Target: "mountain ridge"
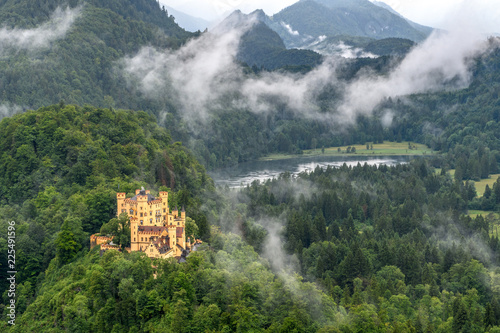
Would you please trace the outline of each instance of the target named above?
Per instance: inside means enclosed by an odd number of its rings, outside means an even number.
[[[353,36],[368,37],[376,39],[391,38],[403,38],[419,42],[425,39],[430,32],[426,31],[422,32],[409,24],[406,19],[372,3],[366,0],[347,1],[341,0],[301,0],[269,18],[273,22],[268,25],[281,36],[288,48],[295,47],[306,47],[323,36],[349,35]]]

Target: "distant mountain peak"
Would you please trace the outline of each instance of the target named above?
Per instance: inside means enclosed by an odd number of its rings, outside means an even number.
[[[169,14],[174,17],[177,24],[188,31],[194,32],[198,30],[202,31],[210,26],[210,22],[198,17],[194,17],[176,9],[168,6],[165,6]]]
[[[344,35],[346,36],[367,37],[376,39],[395,38],[409,39],[418,43],[426,38],[433,29],[415,24],[389,9],[378,6],[367,0],[302,0],[284,9],[270,18],[268,25],[280,35],[288,48],[305,48],[321,38]]]

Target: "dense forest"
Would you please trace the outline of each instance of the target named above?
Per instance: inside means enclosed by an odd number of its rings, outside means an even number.
[[[500,309],[499,269],[500,251],[496,218],[481,216],[473,218],[463,214],[476,196],[474,185],[452,179],[446,172],[438,173],[423,159],[416,159],[409,164],[393,167],[360,165],[352,167],[317,169],[310,173],[304,173],[295,178],[283,173],[279,178],[260,183],[256,181],[242,190],[236,190],[226,197],[223,211],[216,219],[223,230],[234,230],[235,220],[242,237],[277,268],[290,267],[307,281],[317,283],[325,293],[331,297],[341,312],[347,312],[350,325],[338,329],[344,332],[481,332],[498,330]],[[500,181],[496,181],[490,201],[500,210]],[[284,251],[280,253],[270,241],[282,238]]]
[[[202,193],[213,191],[213,184],[204,169],[180,143],[173,143],[165,129],[158,126],[154,117],[145,113],[59,104],[3,119],[0,123],[0,211],[2,228],[6,231],[8,221],[16,221],[18,281],[20,286],[26,286],[28,294],[34,295],[38,285],[43,281],[44,273],[54,258],[62,265],[87,252],[89,247],[89,235],[98,232],[103,225],[116,215],[116,191],[131,193],[142,186],[158,190],[170,189],[176,192],[170,197],[171,205],[186,206],[190,211],[190,216],[197,220],[201,237],[206,238],[210,230],[203,217],[199,219]],[[7,287],[6,273],[3,269],[0,286],[2,295]],[[1,250],[7,252],[7,234],[2,234],[0,241]],[[2,255],[1,266],[6,267],[8,259]]]

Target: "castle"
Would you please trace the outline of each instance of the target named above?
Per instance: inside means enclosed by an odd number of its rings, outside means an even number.
[[[186,240],[185,231],[185,222],[186,214],[183,208],[180,213],[176,207],[171,213],[168,203],[168,192],[159,192],[159,197],[157,198],[150,194],[150,190],[138,189],[135,196],[131,198],[126,198],[126,193],[117,193],[117,216],[125,212],[129,218],[131,234],[131,245],[129,251],[140,251],[145,253],[149,258],[166,258],[173,257],[180,258],[184,251],[191,249],[190,238]],[[95,234],[91,236],[91,247],[101,244],[101,250],[104,250],[118,247],[112,244],[112,237]]]

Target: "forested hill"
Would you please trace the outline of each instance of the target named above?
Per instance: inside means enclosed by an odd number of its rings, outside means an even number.
[[[0,21],[9,26],[23,27],[23,28],[35,26],[49,19],[54,10],[58,7],[67,7],[74,8],[78,6],[94,7],[103,10],[109,10],[125,19],[144,22],[162,29],[168,34],[180,38],[184,38],[190,35],[177,25],[172,17],[170,17],[164,8],[160,8],[157,1],[151,0],[139,0],[135,1],[123,0],[87,0],[83,1],[79,0],[42,0],[26,1],[2,0],[0,3]]]
[[[100,106],[119,106],[145,110],[136,99],[129,98],[129,94],[119,75],[114,72],[114,62],[125,55],[135,53],[143,46],[148,45],[160,47],[176,48],[193,35],[180,28],[155,0],[125,1],[112,0],[68,1],[57,0],[45,1],[6,1],[0,2],[0,24],[21,33],[24,29],[33,29],[28,31],[42,32],[40,39],[46,38],[50,33],[43,34],[40,27],[49,22],[58,25],[62,17],[52,17],[57,8],[64,10],[69,6],[75,19],[67,31],[45,48],[19,47],[4,44],[0,59],[0,85],[2,92],[1,99],[3,103],[13,103],[24,108],[36,108],[64,101],[81,105],[87,103]]]
[[[206,239],[208,231],[205,218],[200,212],[201,196],[213,191],[213,184],[204,169],[180,143],[172,143],[168,132],[157,125],[154,117],[143,112],[93,108],[59,104],[3,119],[0,124],[0,228],[7,231],[7,221],[16,221],[16,263],[18,268],[17,281],[19,288],[26,288],[27,295],[34,296],[44,278],[43,273],[55,257],[59,266],[85,254],[89,247],[89,235],[98,232],[103,225],[116,215],[116,191],[131,193],[143,186],[155,192],[169,188],[172,194],[169,198],[171,206],[185,206],[189,216],[198,223],[199,236]],[[7,252],[6,232],[0,235],[0,251]],[[6,289],[6,280],[3,274],[0,283],[0,294]],[[2,255],[0,265],[4,275],[7,258]]]

